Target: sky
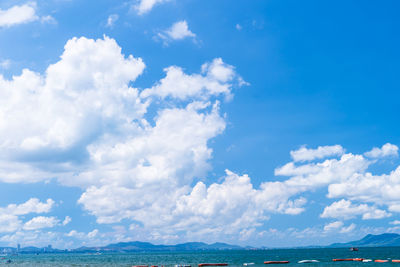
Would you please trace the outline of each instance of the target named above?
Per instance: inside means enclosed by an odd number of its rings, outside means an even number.
[[[174,244],[193,241],[271,247],[322,245],[359,239],[367,234],[400,233],[400,130],[399,33],[398,1],[238,0],[106,0],[89,1],[68,0],[2,0],[0,8],[0,246],[51,246],[62,249],[138,240],[161,244]]]

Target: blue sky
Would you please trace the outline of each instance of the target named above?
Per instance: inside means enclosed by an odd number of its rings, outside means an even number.
[[[70,0],[6,1],[0,4],[0,245],[45,246],[49,244],[59,248],[100,245],[122,241],[138,240],[161,244],[174,244],[188,241],[225,242],[235,244],[273,247],[329,244],[357,239],[369,233],[400,232],[399,107],[398,103],[399,21],[396,11],[400,7],[396,1],[337,1],[330,3],[318,1],[244,0],[197,1],[193,0],[84,1]]]

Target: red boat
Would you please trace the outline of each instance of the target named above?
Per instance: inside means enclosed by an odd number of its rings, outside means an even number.
[[[264,264],[285,264],[289,263],[289,261],[265,261]]]
[[[343,259],[334,259],[332,260],[336,262],[343,261],[363,261],[363,258],[345,258]]]
[[[396,263],[400,263],[400,260],[396,259],[393,259],[392,262]]]
[[[385,263],[389,261],[387,260],[383,260],[377,259],[373,261],[379,263]]]

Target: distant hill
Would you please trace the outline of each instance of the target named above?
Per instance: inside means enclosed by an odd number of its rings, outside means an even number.
[[[330,247],[381,247],[396,246],[400,246],[400,235],[398,234],[390,233],[386,233],[384,234],[378,235],[374,235],[370,234],[359,240],[346,243],[335,243],[329,246]]]
[[[193,242],[185,243],[174,245],[156,245],[146,242],[133,241],[135,242],[122,242],[114,244],[110,244],[106,246],[102,247],[83,247],[71,250],[77,252],[100,251],[107,251],[111,252],[124,251],[185,251],[208,250],[234,250],[245,249],[239,246],[222,243],[207,244],[202,242]]]

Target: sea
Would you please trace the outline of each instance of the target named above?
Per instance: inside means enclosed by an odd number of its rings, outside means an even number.
[[[0,265],[15,266],[36,266],[40,267],[45,266],[121,266],[148,265],[149,267],[153,265],[168,267],[173,267],[176,265],[190,265],[194,267],[201,263],[226,263],[230,266],[237,267],[241,266],[258,267],[276,266],[278,265],[265,265],[263,261],[288,261],[291,263],[285,264],[279,264],[279,266],[383,266],[392,266],[396,265],[400,267],[400,263],[393,263],[389,261],[388,263],[364,262],[333,262],[332,259],[339,258],[362,258],[375,260],[376,259],[400,259],[400,247],[381,247],[379,248],[359,248],[359,251],[353,252],[346,248],[322,248],[300,249],[279,249],[257,250],[234,250],[212,251],[172,252],[152,252],[120,253],[103,253],[99,255],[86,253],[44,254],[24,254],[2,257],[0,260]],[[318,263],[297,263],[302,260],[318,260]],[[7,263],[8,259],[12,262]]]

